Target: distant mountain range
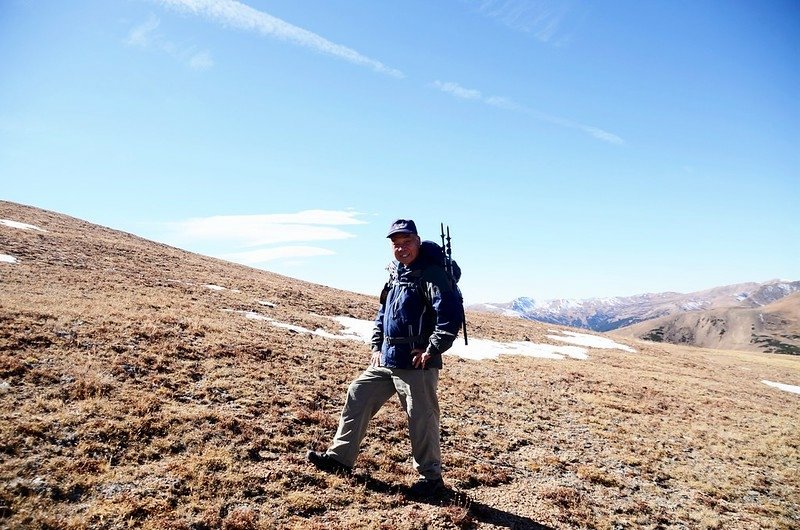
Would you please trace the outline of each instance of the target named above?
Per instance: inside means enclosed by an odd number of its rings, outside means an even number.
[[[616,330],[617,334],[651,341],[690,345],[709,348],[747,350],[800,355],[800,292],[796,292],[769,304],[753,308],[745,307],[731,307],[681,313],[642,322]]]
[[[470,306],[471,310],[497,313],[537,321],[605,332],[630,326],[623,334],[645,339],[702,346],[800,353],[800,336],[795,333],[795,324],[800,323],[800,315],[796,315],[800,302],[800,295],[789,297],[800,290],[800,281],[774,280],[762,283],[748,283],[724,286],[686,294],[671,292],[620,297],[573,300],[566,299],[538,300],[526,297],[517,298],[508,303],[478,304]],[[773,312],[772,305],[788,297],[788,301]],[[708,322],[716,323],[709,327]]]

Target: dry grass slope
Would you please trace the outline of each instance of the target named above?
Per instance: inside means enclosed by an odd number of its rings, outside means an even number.
[[[640,338],[647,340],[720,349],[731,349],[782,354],[800,355],[800,293],[794,293],[768,305],[755,308],[733,307],[683,313],[650,320],[616,330],[615,335]]]
[[[447,358],[441,384],[446,479],[454,491],[427,505],[405,497],[403,487],[413,481],[404,419],[397,406],[386,407],[375,419],[353,478],[324,475],[304,463],[304,450],[323,446],[331,437],[347,383],[364,367],[369,353],[366,345],[293,332],[222,310],[256,311],[278,321],[336,332],[339,325],[326,316],[373,317],[376,300],[184,252],[65,216],[0,201],[0,218],[37,225],[46,233],[0,226],[0,253],[17,257],[17,264],[0,263],[0,527],[42,529],[381,528],[385,529],[460,528],[664,528],[787,529],[800,527],[800,396],[763,385],[763,379],[800,386],[800,358],[638,343],[635,355],[617,350],[591,350],[589,361],[558,361],[514,357],[478,362]],[[545,326],[522,320],[470,313],[472,337],[547,342]],[[208,283],[227,287],[222,292],[207,288]]]

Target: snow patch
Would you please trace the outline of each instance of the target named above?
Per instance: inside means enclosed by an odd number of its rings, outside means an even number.
[[[562,360],[567,357],[579,360],[588,360],[587,349],[574,346],[561,346],[519,341],[505,343],[488,340],[471,338],[468,345],[464,345],[460,337],[444,354],[474,360],[497,359],[501,354],[508,355],[519,355],[538,358]]]
[[[696,300],[690,300],[681,305],[681,309],[685,311],[696,311],[705,308],[706,304],[705,302]]]
[[[581,360],[588,360],[587,349],[574,346],[563,346],[543,344],[521,341],[505,343],[494,341],[474,338],[469,340],[469,345],[465,345],[459,337],[445,355],[474,360],[497,359],[501,354],[508,355],[520,355],[539,358],[562,360],[566,358]],[[331,317],[344,327],[344,335],[340,335],[335,338],[356,338],[368,344],[370,343],[374,326],[374,322],[370,320],[363,320],[347,317]]]
[[[548,338],[579,345],[562,345],[542,344],[525,341],[502,342],[472,338],[466,346],[459,337],[445,355],[474,360],[496,359],[501,355],[519,355],[536,358],[560,360],[566,359],[585,360],[589,359],[587,348],[620,349],[631,352],[636,350],[599,336],[563,331],[568,336],[548,335]],[[338,340],[354,340],[370,344],[374,326],[373,320],[363,320],[345,316],[327,317],[339,323],[343,328],[342,333],[331,333],[321,329],[312,330],[299,326],[278,321],[254,311],[223,309],[223,311],[241,314],[251,320],[265,321],[274,326],[300,333],[305,333]]]
[[[560,331],[565,336],[553,335],[547,335],[548,338],[559,341],[591,348],[604,349],[618,349],[633,353],[637,351],[628,346],[617,343],[607,338],[594,335],[579,333],[568,331]]]
[[[228,288],[213,284],[205,284],[203,286],[211,290],[218,291],[228,290]],[[231,292],[238,293],[242,292],[241,291],[237,289],[231,289]]]
[[[313,330],[292,324],[279,321],[253,311],[248,311],[228,309],[223,309],[222,311],[242,314],[246,318],[251,320],[266,321],[272,326],[292,331],[298,333],[311,334],[331,339],[344,340],[354,340],[368,342],[360,334],[356,334],[347,328],[344,334],[334,334],[326,331],[320,328]],[[347,319],[347,317],[337,317],[334,319]]]
[[[24,223],[16,221],[4,219],[0,219],[0,225],[8,226],[8,227],[20,229],[25,230],[36,230],[42,232],[46,232],[46,231],[34,225]]]
[[[4,254],[0,254],[0,263],[10,263],[12,264],[17,263],[17,259],[13,256]]]
[[[777,388],[781,390],[793,393],[800,394],[800,386],[791,385],[765,380],[760,381],[769,386]]]
[[[333,317],[332,318],[343,326],[343,335],[350,337],[357,338],[368,344],[371,342],[374,325],[374,321],[368,320],[363,320],[350,317],[341,316]]]
[[[276,304],[268,301],[261,300],[257,300],[257,303],[263,306],[274,308],[276,307]]]

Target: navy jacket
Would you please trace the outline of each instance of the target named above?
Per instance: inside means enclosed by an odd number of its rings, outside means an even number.
[[[381,366],[393,368],[413,369],[411,349],[416,348],[426,349],[432,356],[425,366],[432,368],[442,368],[441,354],[450,348],[462,325],[463,312],[460,292],[450,280],[442,264],[443,256],[441,247],[434,242],[424,241],[421,246],[418,258],[407,267],[394,260],[389,266],[390,278],[381,297],[382,304],[376,318],[372,341],[372,350],[381,352]]]

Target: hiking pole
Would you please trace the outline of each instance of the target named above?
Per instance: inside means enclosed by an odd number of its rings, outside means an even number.
[[[453,275],[452,258],[452,249],[449,225],[448,224],[445,239],[445,229],[443,223],[440,223],[442,246],[445,252],[445,267],[451,281],[455,280]],[[461,299],[462,313],[462,330],[463,328],[465,346],[468,345],[466,318],[463,308],[463,296],[458,286],[454,284],[457,293]]]
[[[453,275],[453,266],[452,261],[453,257],[451,248],[450,247],[450,226],[447,227],[447,242],[445,245],[444,238],[444,223],[439,223],[439,226],[442,230],[442,248],[444,251],[444,268],[452,279]]]
[[[450,267],[450,271],[452,275],[452,252],[450,232],[449,225],[447,227],[447,249],[448,263]],[[465,346],[468,345],[466,318],[465,312],[463,310],[463,297],[461,294],[460,289],[456,286],[458,290],[459,295],[462,299],[462,330],[463,328]]]

